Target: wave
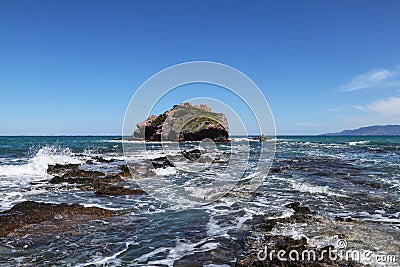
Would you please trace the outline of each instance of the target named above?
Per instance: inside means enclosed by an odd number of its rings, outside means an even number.
[[[42,189],[34,188],[28,191],[20,192],[16,191],[10,192],[1,193],[0,196],[1,196],[0,201],[0,211],[3,211],[11,208],[16,204],[20,202],[28,200],[29,196],[32,196],[46,193],[46,190]],[[16,190],[18,190],[17,187]]]
[[[81,163],[83,162],[78,158],[73,156],[73,154],[69,148],[63,148],[55,146],[46,146],[39,149],[35,155],[29,159],[27,163],[18,165],[4,165],[0,166],[0,176],[42,176],[47,176],[47,171],[48,165],[53,164]]]
[[[293,181],[288,181],[290,182],[293,189],[298,191],[312,194],[323,194],[331,196],[336,196],[345,197],[344,195],[333,192],[330,190],[329,186],[321,186],[311,185],[303,182]]]
[[[198,242],[194,243],[187,242],[186,240],[180,240],[177,242],[175,247],[162,247],[155,250],[142,256],[135,261],[139,263],[146,261],[150,258],[158,254],[168,252],[168,255],[163,259],[157,260],[147,261],[148,266],[157,266],[161,265],[170,266],[174,266],[174,262],[182,258],[187,255],[191,255],[195,253],[199,253],[209,251],[214,249],[218,247],[219,243],[215,242],[209,242],[206,238]]]
[[[348,142],[347,144],[351,146],[362,145],[368,144],[371,142],[368,140],[364,140],[362,141],[356,141]]]
[[[124,247],[119,251],[110,256],[105,257],[97,256],[93,261],[83,264],[75,265],[81,267],[94,265],[97,266],[104,266],[108,265],[117,266],[121,265],[121,259],[120,261],[117,257],[122,254],[128,250],[130,245],[136,244],[138,243],[125,242]]]
[[[161,176],[168,175],[172,175],[176,174],[176,168],[172,167],[169,167],[165,168],[160,168],[154,169],[155,174]]]

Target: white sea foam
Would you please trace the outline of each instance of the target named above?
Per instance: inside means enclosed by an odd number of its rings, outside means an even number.
[[[309,238],[307,241],[307,243],[311,246],[318,248],[322,248],[328,246],[332,246],[336,248],[336,249],[340,249],[338,246],[338,241],[342,239],[339,239],[338,235],[328,236],[321,236],[317,235],[319,236],[314,236]]]
[[[34,195],[37,195],[42,194],[47,192],[43,189],[39,189],[33,188],[28,191],[20,192],[17,191],[0,193],[0,211],[6,210],[11,208],[12,207],[16,204],[23,201],[27,200],[27,197]],[[16,190],[18,190],[17,187]]]
[[[283,211],[281,215],[280,216],[276,216],[268,217],[269,220],[273,219],[288,218],[292,216],[293,214],[294,216],[294,211],[292,209],[288,209],[288,210]]]
[[[128,250],[130,245],[132,245],[132,243],[128,242],[126,242],[124,247],[119,251],[110,256],[105,257],[97,256],[94,259],[94,260],[87,263],[77,265],[75,265],[80,267],[96,265],[94,266],[118,266],[122,263],[121,262],[117,257]]]
[[[156,266],[162,265],[173,266],[175,261],[180,259],[185,256],[192,254],[196,252],[203,252],[208,251],[214,249],[218,247],[219,243],[213,242],[208,242],[204,239],[200,241],[195,243],[190,243],[183,241],[178,241],[175,247],[171,248],[159,248],[154,251],[142,256],[146,261],[150,257],[155,255],[159,253],[169,251],[169,252],[165,259],[150,261],[148,262],[147,266],[157,265]]]
[[[211,216],[208,223],[207,224],[207,235],[210,237],[216,237],[233,238],[227,233],[230,231],[240,229],[246,221],[252,219],[253,217],[252,213],[246,211],[246,213],[242,216],[238,217],[229,224],[221,224],[223,225],[218,224],[219,221]],[[220,216],[220,212],[218,211],[214,211],[214,215],[219,216]]]
[[[300,192],[304,192],[314,194],[323,194],[333,196],[338,196],[345,197],[345,195],[339,194],[331,191],[329,187],[330,186],[321,186],[311,185],[304,182],[298,181],[289,181],[293,189],[298,191]]]
[[[47,190],[41,189],[37,186],[29,183],[34,181],[38,181],[51,176],[47,174],[47,169],[49,164],[81,163],[82,161],[78,158],[73,156],[73,154],[69,149],[65,149],[53,146],[46,146],[39,149],[37,152],[32,158],[28,159],[26,163],[17,165],[18,164],[2,165],[0,167],[0,173],[2,188],[7,188],[7,192],[0,192],[0,209],[3,210],[10,208],[16,203],[27,200],[30,196],[43,194]]]
[[[176,168],[172,167],[167,167],[165,168],[160,168],[154,169],[155,174],[161,176],[172,175],[176,174]]]
[[[304,233],[304,227],[308,225],[306,224],[298,223],[295,223],[291,224],[278,224],[271,230],[271,234],[273,235],[280,236],[288,236],[296,240],[299,240],[303,238],[303,237],[307,238]]]
[[[82,203],[78,203],[85,207],[94,207],[104,209],[115,211],[120,211],[124,209],[122,208],[118,208],[112,207],[112,203],[111,202],[109,206],[107,206],[103,205],[94,203],[88,203],[84,202]]]
[[[362,141],[355,141],[349,142],[347,143],[351,146],[362,145],[370,143],[370,141],[368,140],[364,140]]]
[[[81,163],[82,161],[76,157],[75,158],[69,148],[61,148],[54,146],[46,146],[39,149],[35,156],[28,160],[27,164],[15,165],[4,165],[0,166],[0,176],[47,176],[46,172],[49,164],[54,164]]]

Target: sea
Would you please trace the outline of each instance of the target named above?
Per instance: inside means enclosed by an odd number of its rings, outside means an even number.
[[[390,266],[398,266],[400,253],[400,137],[386,136],[371,137],[279,136],[275,139],[276,149],[271,168],[257,168],[254,174],[249,169],[243,175],[256,175],[262,178],[260,186],[252,192],[242,191],[239,184],[219,198],[190,205],[159,199],[152,194],[100,196],[73,185],[48,184],[52,176],[47,173],[48,165],[76,163],[87,169],[115,173],[119,166],[131,162],[140,163],[146,157],[157,157],[164,154],[175,153],[170,145],[162,146],[158,143],[136,143],[132,141],[129,155],[124,154],[124,141],[114,136],[2,136],[0,142],[0,211],[6,211],[18,203],[28,200],[50,203],[76,203],[89,207],[98,207],[120,212],[120,216],[80,223],[60,234],[43,238],[35,236],[6,237],[0,239],[0,266],[215,266],[234,266],[237,259],[245,257],[249,252],[244,241],[251,236],[256,222],[262,218],[280,218],[289,216],[294,212],[285,205],[294,202],[299,202],[324,217],[327,223],[309,225],[301,224],[281,225],[276,234],[286,235],[295,238],[306,237],[309,242],[321,247],[343,237],[352,248],[370,250],[375,254],[395,255],[398,260]],[[189,194],[208,196],[200,189],[199,180],[202,173],[209,178],[216,177],[224,179],[224,170],[214,163],[194,174],[180,168],[168,167],[155,170],[153,176],[147,177],[159,191],[173,190],[165,185],[166,179]],[[231,142],[214,144],[211,151],[216,155],[230,153],[242,157],[249,152],[258,155],[262,141],[249,141],[242,137],[233,137]],[[126,178],[124,185],[140,188],[140,178]],[[186,150],[200,148],[200,143],[192,142],[185,145]],[[256,156],[246,158],[250,165],[261,159]],[[142,153],[138,146],[146,148],[146,154]],[[339,223],[338,218],[352,221]],[[85,166],[89,159],[95,163]],[[99,157],[109,161],[95,161]],[[387,263],[374,263],[385,267]],[[136,145],[138,153],[134,154]]]

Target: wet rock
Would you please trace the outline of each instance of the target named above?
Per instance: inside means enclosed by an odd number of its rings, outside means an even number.
[[[173,166],[173,164],[165,157],[162,157],[151,160],[148,160],[142,163],[129,163],[129,165],[120,165],[119,170],[122,171],[118,173],[119,176],[123,178],[137,178],[155,176],[153,169],[157,167],[161,168],[166,167]],[[152,161],[154,161],[154,164],[152,164]]]
[[[329,256],[331,252],[334,253],[334,249],[331,245],[320,249],[308,246],[306,238],[303,238],[298,240],[285,236],[270,236],[268,240],[269,244],[267,248],[267,255],[264,255],[265,247],[263,252],[259,254],[261,259],[253,255],[237,260],[236,265],[238,267],[262,266],[263,267],[267,266],[296,267],[326,267],[330,266],[337,267],[356,267],[365,266],[365,265],[352,261],[347,261],[337,258],[336,261],[334,257],[330,258]],[[302,260],[301,256],[303,251],[311,251],[315,252],[315,261],[311,255],[310,261],[305,255],[305,260]],[[278,258],[277,254],[281,250],[286,253]],[[293,255],[291,260],[288,255]],[[285,258],[287,260],[281,260],[281,258]],[[271,254],[274,249],[275,252]],[[297,258],[296,254],[299,255]]]
[[[187,150],[182,151],[182,153],[183,157],[184,157],[189,160],[194,161],[198,160],[201,156],[202,153],[201,152],[199,149],[192,149],[194,150],[185,151]]]
[[[282,171],[280,168],[276,167],[270,169],[270,173],[281,173]]]
[[[47,169],[47,173],[53,175],[59,175],[71,170],[74,170],[79,168],[80,164],[57,164],[53,165],[49,165]]]
[[[315,215],[316,213],[305,206],[301,206],[300,202],[296,202],[285,205],[285,207],[293,209],[294,213],[294,214],[288,217],[270,219],[259,225],[257,226],[267,231],[271,231],[275,226],[276,224],[281,223],[299,223],[314,222],[312,223],[318,222],[320,218],[312,215]]]
[[[93,158],[92,156],[92,159],[98,162],[103,163],[108,163],[116,161],[115,159],[108,159],[110,160],[105,159],[102,157],[98,156],[94,156]]]
[[[58,184],[62,183],[67,182],[65,178],[60,176],[56,176],[49,180],[49,183],[54,184]]]
[[[353,222],[353,219],[350,217],[344,217],[346,218],[338,217],[333,218],[336,220],[334,221],[343,222]]]
[[[270,236],[268,240],[269,244],[266,251],[264,247],[259,249],[256,254],[261,256],[261,259],[257,256],[253,254],[242,259],[237,260],[235,267],[250,267],[257,266],[264,267],[268,266],[294,267],[326,267],[330,266],[337,267],[360,267],[365,265],[357,262],[344,260],[337,258],[335,261],[335,257],[330,258],[329,255],[334,253],[334,249],[331,245],[320,249],[308,246],[306,238],[298,240],[285,236]],[[310,260],[305,255],[304,260],[301,257],[303,251],[313,251],[315,254],[315,261],[311,255]],[[278,258],[278,251],[284,251],[285,253]],[[259,255],[260,250],[264,250]],[[265,255],[264,251],[268,253]],[[291,255],[292,259],[288,257]],[[274,249],[274,253],[271,253]],[[281,260],[283,258],[286,260]]]
[[[89,186],[95,186],[102,182],[98,176],[88,177],[72,177],[60,176],[56,176],[50,180],[49,183],[54,184],[66,183],[71,184],[77,184]]]
[[[142,194],[146,193],[142,190],[138,189],[131,189],[119,186],[104,186],[104,187],[96,191],[95,194],[100,195],[131,195]]]
[[[101,183],[106,183],[108,184],[113,183],[117,183],[125,181],[120,177],[120,175],[118,174],[108,174],[102,178],[99,179]]]
[[[54,165],[49,165],[47,171],[48,174],[60,176],[64,178],[77,177],[85,178],[89,178],[101,176],[104,176],[105,174],[101,172],[97,171],[89,171],[80,169],[81,164],[56,164]]]
[[[260,191],[244,191],[231,190],[225,194],[225,196],[232,197],[244,198],[259,197],[265,195]]]
[[[128,166],[129,165],[123,164],[125,165],[120,165],[119,168],[120,172],[118,174],[120,177],[125,178],[130,178],[134,177],[132,175],[132,172],[134,175],[138,175],[138,172],[133,168],[130,169]]]
[[[316,212],[312,212],[309,207],[303,206],[298,202],[293,202],[295,203],[292,203],[285,205],[285,207],[293,209],[296,214],[300,214],[298,213],[305,214],[313,214]]]
[[[86,178],[93,178],[103,176],[105,176],[105,174],[101,172],[97,171],[84,170],[80,169],[76,169],[67,170],[62,176],[62,177],[67,178],[75,177]]]
[[[236,261],[236,266],[240,267],[257,266],[335,266],[339,267],[350,266],[365,266],[359,263],[351,261],[347,261],[340,259],[331,259],[327,251],[335,249],[333,246],[318,249],[309,245],[306,238],[294,239],[290,236],[273,234],[272,231],[276,225],[287,224],[303,223],[311,225],[321,223],[325,220],[313,211],[297,202],[285,205],[285,207],[293,209],[294,215],[287,217],[263,220],[259,220],[253,226],[252,237],[245,238],[245,245],[250,254]],[[311,251],[315,252],[315,260],[311,260],[299,258],[292,260],[288,257],[290,251],[295,251],[301,256],[303,251]],[[280,249],[287,253],[283,256],[288,260],[282,261],[277,257],[277,253]],[[267,254],[263,253],[267,247]],[[270,254],[274,249],[275,253]],[[258,256],[266,256],[261,258]]]
[[[154,168],[161,168],[174,167],[174,165],[169,161],[167,157],[160,157],[158,158],[157,158],[150,160]]]
[[[86,190],[95,190],[102,186],[102,185],[121,182],[124,181],[118,174],[107,174],[97,171],[92,171],[79,169],[79,165],[53,165],[55,166],[50,168],[51,172],[59,174],[51,179],[48,183],[55,184],[67,183],[70,184],[76,184],[80,185],[79,189]]]
[[[44,234],[50,229],[59,231],[76,223],[82,222],[86,222],[89,220],[112,217],[118,215],[115,212],[96,207],[87,207],[77,204],[65,204],[67,203],[57,204],[43,203],[31,201],[26,201],[16,205],[9,210],[0,213],[0,237],[5,237],[12,233],[18,236],[29,234],[39,235]],[[42,226],[31,229],[27,227],[31,225],[39,225]]]

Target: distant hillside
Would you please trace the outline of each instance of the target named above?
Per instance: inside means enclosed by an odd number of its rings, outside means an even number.
[[[399,135],[400,137],[400,125],[386,125],[384,126],[374,126],[362,127],[357,129],[351,130],[344,130],[340,132],[323,134],[325,136],[382,136],[389,135],[387,136]]]

